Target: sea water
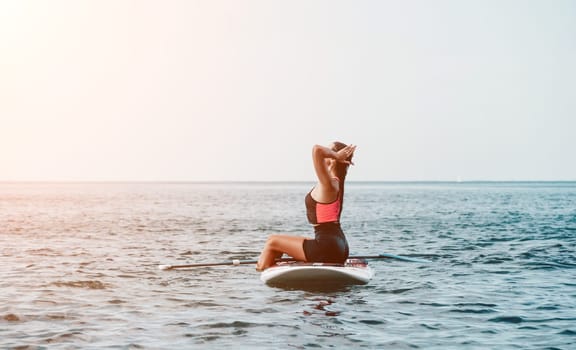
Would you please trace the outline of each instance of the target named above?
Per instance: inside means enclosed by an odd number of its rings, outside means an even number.
[[[264,285],[252,265],[198,268],[166,271],[158,270],[158,264],[226,262],[235,259],[256,259],[268,235],[274,233],[309,236],[312,230],[305,220],[304,197],[311,183],[5,183],[0,186],[0,349],[325,349],[576,349],[576,183],[348,183],[342,221],[353,255],[397,254],[427,259],[429,264],[386,259],[369,261],[376,275],[368,285],[325,290],[283,289]]]

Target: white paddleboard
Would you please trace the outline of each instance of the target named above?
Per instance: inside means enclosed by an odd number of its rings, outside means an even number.
[[[294,285],[319,284],[337,284],[341,285],[354,284],[364,284],[368,283],[374,274],[372,270],[363,259],[348,259],[345,264],[315,263],[293,262],[281,262],[263,271],[259,278],[268,285],[283,285],[287,286]]]

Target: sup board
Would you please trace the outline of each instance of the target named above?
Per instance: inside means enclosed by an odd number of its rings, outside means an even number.
[[[340,285],[357,284],[364,284],[368,283],[374,274],[372,270],[364,259],[349,259],[343,264],[319,263],[314,263],[296,262],[292,261],[288,262],[280,262],[273,266],[263,271],[260,276],[261,281],[269,285],[283,285],[288,286],[292,285],[321,284],[336,284]]]

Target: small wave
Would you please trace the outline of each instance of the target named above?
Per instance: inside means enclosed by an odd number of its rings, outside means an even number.
[[[210,329],[217,328],[247,328],[260,326],[260,324],[242,321],[234,321],[229,323],[225,322],[220,322],[202,325],[201,328],[206,328]]]
[[[395,289],[389,289],[381,290],[377,291],[377,294],[401,294],[412,291],[415,288],[399,288]]]
[[[555,262],[548,262],[542,261],[544,262],[528,262],[524,264],[524,266],[532,270],[537,270],[544,269],[542,270],[557,269],[569,269],[576,268],[576,264],[571,263]]]
[[[501,254],[495,255],[485,255],[481,254],[474,259],[473,262],[478,263],[492,265],[496,264],[500,264],[513,261],[515,259],[512,257]]]
[[[482,314],[493,313],[497,311],[493,309],[453,309],[449,311],[451,312],[458,313],[480,314]]]
[[[536,308],[536,310],[545,310],[547,311],[558,310],[562,308],[558,305],[544,305]]]
[[[496,304],[484,303],[458,303],[453,305],[453,306],[457,307],[449,310],[449,312],[458,313],[481,314],[485,314],[498,312],[494,309],[498,306]]]
[[[504,323],[511,323],[516,324],[521,323],[525,321],[523,317],[517,316],[501,316],[493,318],[492,318],[487,321],[493,322]]]
[[[420,303],[419,305],[435,307],[446,307],[450,306],[449,304],[439,303],[434,303],[422,302],[424,303]]]
[[[456,303],[458,304],[454,304],[454,306],[461,307],[470,306],[474,307],[475,306],[491,308],[496,307],[498,306],[496,304],[488,303]]]
[[[32,320],[37,321],[60,321],[70,319],[74,317],[66,313],[51,313],[39,315],[31,315],[23,316],[12,313],[8,313],[1,317],[4,321],[11,322],[23,322]]]
[[[423,323],[421,324],[420,325],[420,326],[430,330],[440,330],[440,327],[437,325],[432,325]]]
[[[106,289],[106,288],[105,284],[99,281],[92,281],[88,280],[90,281],[76,281],[58,282],[54,282],[50,284],[59,287],[85,288],[86,289]]]
[[[216,303],[217,302],[203,301],[198,301],[196,302],[190,302],[183,304],[187,307],[194,308],[215,308],[222,307],[222,304]]]
[[[277,311],[276,309],[270,308],[252,309],[248,308],[244,310],[248,313],[259,314],[272,313],[276,313]]]
[[[49,344],[69,343],[73,342],[77,343],[79,341],[87,342],[90,341],[91,337],[80,332],[72,332],[60,334],[44,339],[42,343]]]
[[[529,319],[519,316],[502,316],[494,318],[487,320],[492,322],[515,323],[548,323],[560,321],[565,322],[563,321],[573,322],[576,318],[568,317],[544,318],[546,319]]]
[[[40,248],[38,249],[30,249],[25,252],[28,253],[28,254],[38,256],[58,256],[62,255],[61,253],[55,250],[48,248]]]
[[[198,251],[194,251],[188,250],[184,252],[179,254],[179,255],[183,256],[187,256],[198,255],[202,253]]]
[[[369,325],[382,325],[386,323],[385,321],[379,320],[359,320],[358,322]]]

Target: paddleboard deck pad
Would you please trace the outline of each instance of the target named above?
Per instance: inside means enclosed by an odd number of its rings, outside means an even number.
[[[322,284],[353,285],[368,283],[374,274],[372,270],[364,259],[349,259],[343,264],[321,263],[311,263],[290,261],[288,262],[280,262],[262,272],[259,278],[267,284],[274,286],[278,285],[283,286],[313,284],[317,285]]]

